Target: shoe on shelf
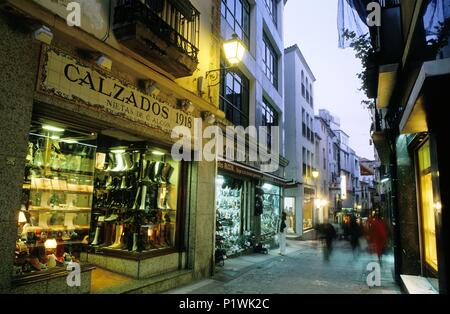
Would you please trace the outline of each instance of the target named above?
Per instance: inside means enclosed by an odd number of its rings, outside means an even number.
[[[111,222],[115,221],[119,218],[117,214],[113,214],[107,218],[106,217],[104,221],[107,222]]]

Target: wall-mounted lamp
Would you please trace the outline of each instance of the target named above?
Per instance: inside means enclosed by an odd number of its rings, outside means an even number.
[[[97,59],[96,64],[103,68],[110,71],[112,68],[112,60],[104,55],[102,55]]]
[[[203,112],[202,115],[204,121],[211,125],[215,123],[216,119],[215,115],[210,112]]]
[[[320,174],[318,170],[316,169],[315,168],[312,172],[312,176],[315,180],[316,179],[318,178]]]
[[[239,38],[237,34],[233,34],[231,39],[223,43],[223,48],[226,59],[231,66],[214,70],[208,71],[205,76],[207,80],[216,81],[220,81],[221,75],[225,74],[232,69],[234,69],[242,60],[245,54],[246,49],[243,43]],[[219,84],[212,84],[214,85],[209,85],[209,87],[213,86]]]
[[[183,100],[179,102],[179,104],[180,108],[187,113],[191,114],[192,113],[194,112],[195,108],[194,104],[191,101],[187,100]]]
[[[44,43],[48,45],[50,45],[52,41],[54,36],[50,28],[44,25],[42,26],[34,32],[34,37],[35,39]]]
[[[231,40],[224,42],[223,46],[226,58],[231,65],[234,66],[240,63],[242,60],[244,56],[246,50],[244,45],[240,39],[239,38],[237,34],[233,34]]]
[[[157,88],[156,83],[155,81],[148,79],[144,79],[139,81],[139,87],[146,93],[144,94],[155,96],[153,97],[157,97],[160,93],[160,89]]]

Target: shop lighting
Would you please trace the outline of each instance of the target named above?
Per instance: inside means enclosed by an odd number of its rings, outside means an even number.
[[[274,186],[268,183],[266,183],[261,187],[266,190],[271,190],[273,187]]]
[[[126,150],[124,149],[115,149],[111,150],[111,153],[118,154],[122,154],[126,152]]]
[[[312,175],[314,179],[317,179],[318,178],[320,174],[318,170],[314,169],[312,172]]]
[[[34,37],[35,39],[48,45],[50,45],[52,41],[54,36],[51,30],[51,29],[46,26],[42,26],[34,32]]]
[[[166,153],[159,151],[156,150],[152,151],[152,154],[158,156],[164,156],[165,154]]]
[[[20,211],[19,214],[18,222],[21,223],[26,223],[27,221],[26,217],[23,211]]]
[[[44,244],[45,248],[48,249],[56,249],[57,247],[57,243],[56,239],[47,239]]]
[[[65,129],[50,125],[43,125],[42,128],[44,130],[54,132],[64,132],[65,130]]]
[[[56,135],[52,135],[50,138],[53,140],[60,140],[60,136]]]
[[[225,180],[222,176],[218,176],[216,179],[216,184],[220,185],[224,184]]]
[[[381,180],[381,183],[386,183],[391,180],[390,179],[390,178],[385,178]]]
[[[104,55],[101,55],[97,61],[96,63],[101,67],[107,70],[111,70],[112,68],[112,60]]]

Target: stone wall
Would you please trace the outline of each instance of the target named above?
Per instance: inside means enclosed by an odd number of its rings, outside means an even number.
[[[0,11],[0,32],[3,38],[0,42],[0,67],[2,71],[0,78],[0,115],[1,119],[0,130],[1,134],[0,155],[0,279],[0,292],[10,290],[17,226],[17,218],[21,203],[21,197],[29,128],[30,126],[36,73],[39,51],[39,45],[32,40],[31,33],[23,31],[14,23],[15,19]]]

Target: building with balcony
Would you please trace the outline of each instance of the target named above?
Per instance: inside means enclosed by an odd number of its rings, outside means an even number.
[[[213,270],[215,215],[215,198],[216,162],[175,160],[171,154],[171,148],[178,138],[171,133],[176,126],[184,126],[192,132],[196,121],[213,116],[220,120],[226,116],[219,106],[219,95],[207,93],[202,85],[206,72],[220,68],[221,42],[221,1],[185,0],[133,1],[81,1],[81,24],[69,27],[67,1],[23,0],[9,0],[1,2],[0,29],[3,36],[0,51],[1,68],[9,74],[0,79],[0,112],[4,120],[0,127],[2,132],[0,212],[1,246],[0,291],[11,293],[90,293],[158,292],[210,275]],[[81,286],[68,287],[66,265],[71,262],[80,266]]]

